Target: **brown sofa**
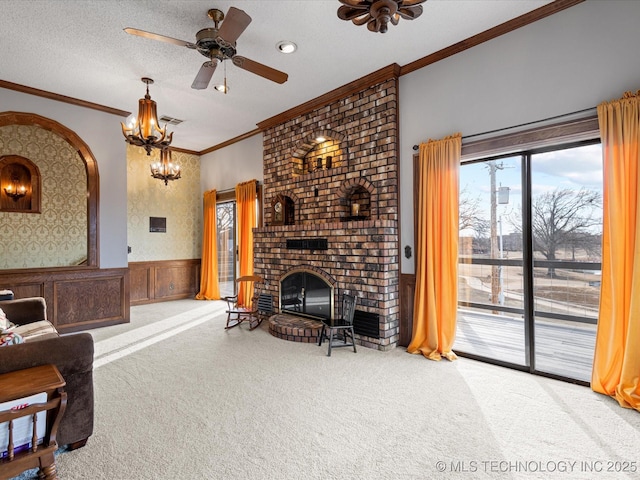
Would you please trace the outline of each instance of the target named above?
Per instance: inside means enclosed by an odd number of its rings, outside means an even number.
[[[93,431],[94,409],[93,376],[93,364],[94,348],[93,337],[88,333],[79,333],[59,336],[55,334],[50,334],[16,345],[7,346],[0,348],[0,374],[46,364],[55,364],[65,380],[68,403],[58,430],[57,441],[59,445],[67,445],[68,449],[78,448],[85,445]],[[18,325],[23,325],[46,319],[46,306],[44,298],[33,297],[20,299],[0,301],[0,307],[10,321]]]

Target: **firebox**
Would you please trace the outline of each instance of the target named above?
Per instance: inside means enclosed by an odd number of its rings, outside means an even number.
[[[333,287],[323,278],[316,273],[307,269],[302,268],[289,271],[280,281],[280,311],[297,315],[314,318],[325,321],[330,321],[333,314]]]

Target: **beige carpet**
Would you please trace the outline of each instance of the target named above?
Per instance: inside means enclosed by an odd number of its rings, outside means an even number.
[[[361,347],[356,355],[350,349],[337,349],[329,359],[325,347],[284,341],[269,335],[266,324],[252,332],[244,325],[225,331],[224,303],[187,301],[132,307],[132,323],[92,331],[96,342],[96,428],[86,447],[57,456],[60,480],[109,479],[406,479],[547,478],[574,479],[637,478],[640,465],[640,413],[620,408],[615,401],[578,386],[468,360],[433,362],[398,349],[384,353]]]

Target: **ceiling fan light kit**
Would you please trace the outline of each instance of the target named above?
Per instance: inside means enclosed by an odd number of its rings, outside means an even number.
[[[149,156],[153,148],[158,148],[160,149],[168,147],[172,141],[173,133],[167,134],[167,129],[160,127],[158,120],[156,102],[151,99],[149,92],[149,85],[154,83],[152,79],[144,77],[140,80],[147,85],[146,93],[145,97],[139,100],[138,116],[125,123],[121,123],[123,134],[127,142],[133,145],[143,147]]]
[[[251,17],[243,11],[234,7],[230,7],[226,15],[218,9],[210,9],[207,14],[214,23],[214,27],[205,28],[197,31],[195,43],[182,40],[129,27],[123,30],[127,33],[133,35],[186,47],[190,49],[195,49],[208,59],[200,68],[191,86],[194,89],[206,89],[219,63],[230,59],[235,66],[277,83],[281,84],[287,81],[288,77],[286,73],[277,70],[250,59],[237,55],[236,41],[252,21]]]
[[[369,31],[375,32],[386,33],[388,29],[388,24],[397,25],[401,17],[407,20],[412,20],[420,16],[423,11],[421,4],[427,0],[339,0],[343,5],[339,7],[337,14],[340,19],[350,21],[359,26],[366,24]]]

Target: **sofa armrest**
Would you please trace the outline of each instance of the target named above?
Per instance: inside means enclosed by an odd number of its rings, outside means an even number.
[[[0,348],[0,373],[5,373],[17,370],[48,364],[55,364],[64,378],[77,373],[92,371],[93,366],[94,343],[91,334],[85,332],[44,339]]]
[[[41,297],[30,297],[18,299],[0,301],[0,307],[5,313],[8,319],[14,324],[21,325],[43,320],[47,320],[46,305],[45,299]]]
[[[59,445],[66,445],[85,441],[93,433],[94,411],[93,367],[94,344],[92,335],[85,332],[38,340],[0,348],[0,374],[47,364],[55,364],[65,380],[68,403],[59,428],[57,437]]]

